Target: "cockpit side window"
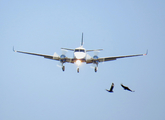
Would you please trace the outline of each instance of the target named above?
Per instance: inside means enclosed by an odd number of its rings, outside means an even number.
[[[79,49],[75,49],[75,52],[79,52]]]

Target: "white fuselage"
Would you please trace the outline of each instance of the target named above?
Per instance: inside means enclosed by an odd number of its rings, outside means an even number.
[[[78,48],[76,48],[74,52],[74,58],[78,60],[85,60],[86,58],[86,50],[84,48],[80,47]]]

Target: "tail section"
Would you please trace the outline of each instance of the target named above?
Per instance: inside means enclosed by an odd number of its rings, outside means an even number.
[[[83,48],[83,32],[82,35],[81,45]]]

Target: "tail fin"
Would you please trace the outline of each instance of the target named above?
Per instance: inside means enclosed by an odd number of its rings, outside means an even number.
[[[81,46],[83,46],[83,32],[82,35]]]

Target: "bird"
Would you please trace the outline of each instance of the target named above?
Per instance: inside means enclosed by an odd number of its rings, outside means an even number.
[[[136,92],[132,90],[126,86],[125,87],[122,83],[121,85],[124,89],[125,90],[131,91],[132,92]]]
[[[114,84],[113,82],[109,90],[107,88],[106,91],[111,92],[113,92]]]

